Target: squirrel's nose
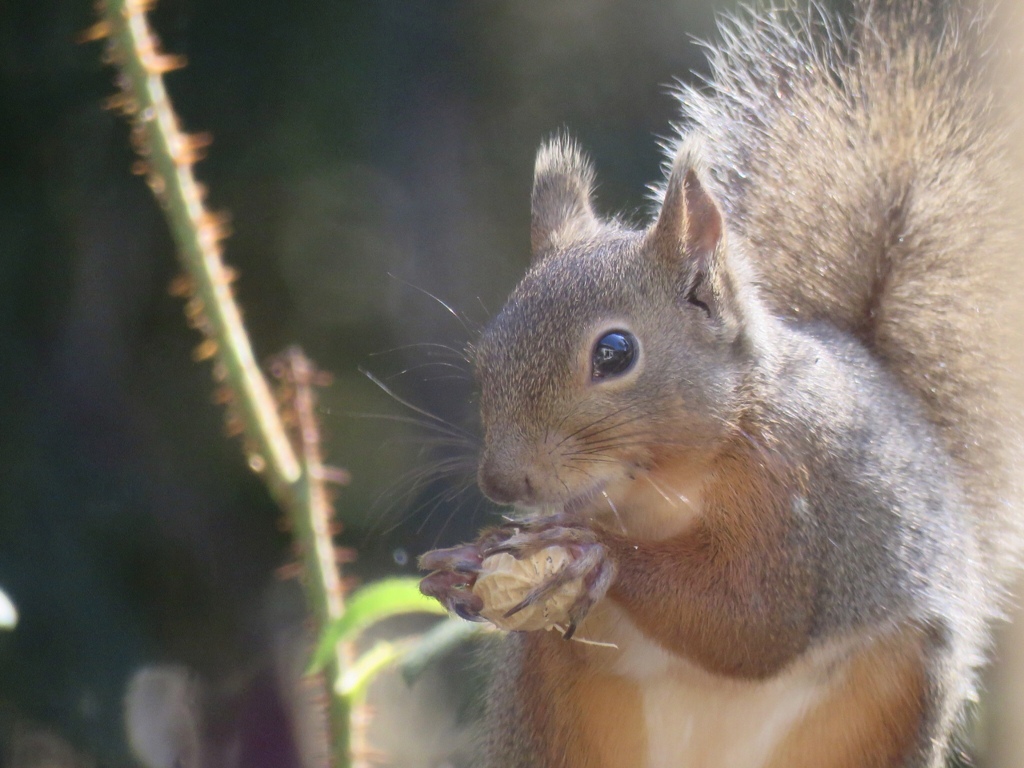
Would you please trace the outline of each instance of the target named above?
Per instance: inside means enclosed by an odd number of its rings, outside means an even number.
[[[485,495],[493,501],[503,504],[529,503],[534,496],[534,487],[527,472],[518,468],[505,468],[497,461],[492,458],[485,458],[481,464],[478,474],[478,484]]]

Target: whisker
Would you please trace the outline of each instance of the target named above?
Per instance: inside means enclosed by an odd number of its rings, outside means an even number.
[[[612,450],[624,446],[641,445],[654,442],[646,439],[647,435],[644,433],[634,433],[619,437],[607,438],[591,445],[586,445],[569,452],[570,455],[583,455],[595,453],[606,453]]]
[[[627,405],[619,409],[603,416],[595,421],[588,424],[565,436],[559,444],[560,445],[566,441],[595,426],[633,407],[632,405]]]
[[[435,301],[450,313],[462,326],[467,335],[473,335],[473,331],[470,328],[465,319],[448,304],[437,296],[431,293],[425,289],[412,283],[389,272],[387,273],[389,277],[427,296]]]
[[[376,419],[401,423],[410,424],[444,436],[452,441],[460,441],[458,444],[476,448],[479,444],[478,440],[472,435],[442,419],[435,421],[429,421],[399,414],[381,414],[362,412],[348,412],[347,415],[354,418],[369,419]]]
[[[426,377],[421,380],[427,382],[450,381],[458,381],[467,382],[472,381],[472,377],[467,373],[458,375],[452,374],[453,375]]]
[[[397,436],[379,442],[381,447],[407,446],[413,446],[417,448],[416,454],[422,459],[426,458],[433,452],[448,452],[452,450],[464,452],[473,447],[463,443],[449,439],[426,436]],[[476,451],[472,449],[471,453],[475,455]]]
[[[574,456],[570,455],[565,457],[565,461],[584,463],[619,463],[619,460],[609,457],[599,455],[591,456]]]
[[[454,369],[464,376],[462,378],[468,378],[468,372],[459,366],[447,361],[435,360],[413,365],[405,368],[397,372],[388,375],[387,379],[393,379],[423,369],[433,367],[442,367]]]
[[[647,437],[649,433],[645,430],[640,430],[620,435],[610,436],[594,441],[589,441],[578,449],[580,451],[585,451],[602,450],[608,446],[615,446],[637,438]]]
[[[674,499],[670,498],[669,494],[648,475],[643,475],[644,479],[665,499],[665,501],[671,505],[676,506],[681,502],[685,505],[692,508],[693,504],[691,500],[683,494],[678,492],[673,489],[673,493]]]
[[[649,418],[650,414],[640,413],[632,417],[628,418],[594,431],[589,431],[581,436],[582,440],[589,440],[597,435],[605,433],[612,430],[617,429],[640,420]]]
[[[437,350],[445,351],[454,355],[467,363],[471,364],[471,361],[466,352],[450,345],[436,342],[417,342],[408,344],[396,346],[385,350],[369,353],[368,357],[377,357],[411,349],[418,349],[422,347],[428,348],[427,354],[436,354]]]
[[[359,367],[358,370],[386,393],[402,405],[434,422],[438,423],[467,437],[471,437],[466,431],[440,417],[433,414],[426,410],[415,405],[399,396],[377,377],[366,369]]]
[[[669,440],[659,439],[630,440],[621,442],[615,441],[609,441],[608,446],[613,448],[643,446],[693,446],[692,441],[682,440]],[[588,450],[596,450],[596,452],[603,452],[607,450],[607,446],[599,449],[582,449],[579,453],[584,453]]]
[[[462,495],[466,493],[472,486],[472,482],[466,482],[460,487],[450,489],[446,492],[439,494],[439,498],[433,509],[425,516],[416,530],[417,535],[421,533],[432,515],[440,508],[441,504],[452,504]],[[450,523],[454,515],[449,515],[449,517],[437,532],[437,537],[440,538],[447,527]]]
[[[560,429],[567,419],[578,410],[578,409],[585,401],[579,400],[570,408],[566,412],[554,427],[555,430]],[[567,438],[572,436],[568,436],[557,445],[563,444]]]
[[[441,460],[424,467],[415,467],[399,476],[392,487],[384,491],[379,498],[385,497],[391,492],[402,486],[407,486],[399,497],[407,499],[430,483],[449,477],[454,477],[467,472],[475,466],[466,461],[464,457],[453,457],[455,458]]]
[[[617,508],[605,490],[602,490],[601,493],[611,509],[621,529],[622,533],[626,533],[626,528]]]
[[[475,469],[475,462],[467,461],[465,456],[436,462],[426,467],[418,467],[405,473],[395,481],[395,485],[381,493],[371,506],[371,510],[380,510],[375,522],[369,526],[365,537],[367,542],[372,536],[387,535],[426,510],[417,532],[423,528],[441,506],[452,501],[458,494],[474,486],[473,474],[469,471]],[[409,505],[412,499],[430,484],[460,475],[464,478],[460,484],[442,488],[395,519],[391,525],[383,526],[384,521],[399,504]]]
[[[656,483],[651,479],[649,475],[645,475],[644,477],[648,482],[663,499],[669,504],[674,505],[675,503],[669,497],[667,493]]]
[[[427,503],[431,504],[426,513],[421,516],[420,522],[415,531],[417,535],[421,534],[423,530],[434,515],[445,503],[444,492],[437,494],[422,506],[417,509],[412,511],[405,519],[407,520],[411,519],[412,515],[417,513],[421,513]],[[451,517],[450,515],[445,525],[450,521]]]
[[[580,468],[569,465],[564,466],[566,469],[578,472],[582,474],[589,479],[594,480],[593,475]]]

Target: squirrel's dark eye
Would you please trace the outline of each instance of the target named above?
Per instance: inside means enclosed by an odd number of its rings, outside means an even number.
[[[625,331],[616,330],[606,334],[597,341],[592,355],[592,378],[596,380],[621,374],[629,370],[635,361],[637,349],[637,341],[633,335]]]

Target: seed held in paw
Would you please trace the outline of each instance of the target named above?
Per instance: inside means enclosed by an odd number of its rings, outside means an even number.
[[[572,561],[569,552],[563,547],[551,546],[518,560],[508,553],[499,553],[485,558],[472,590],[484,603],[481,615],[500,629],[512,631],[546,630],[569,623],[568,610],[583,591],[582,579],[577,578],[562,585],[549,594],[542,596],[538,601],[507,617],[506,613],[520,603],[532,590],[553,578]]]

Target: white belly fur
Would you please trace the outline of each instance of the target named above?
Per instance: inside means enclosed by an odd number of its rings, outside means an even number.
[[[634,682],[640,691],[647,734],[647,761],[637,768],[762,768],[770,758],[774,749],[816,704],[843,680],[843,667],[834,663],[850,652],[856,643],[837,641],[828,647],[810,652],[780,675],[765,681],[745,681],[713,675],[664,649],[644,635],[622,609],[607,599],[597,606],[581,627],[578,636],[616,645],[618,649],[594,648],[592,659],[599,667]],[[661,540],[680,534],[700,516],[703,479],[700,474],[674,465],[663,472],[609,489],[611,507],[621,513],[625,531],[639,540]]]
[[[850,649],[848,643],[813,652],[776,677],[766,681],[742,681],[713,675],[670,653],[643,635],[621,609],[606,601],[582,627],[582,636],[614,643],[619,649],[593,648],[594,655],[603,655],[607,670],[634,682],[640,689],[647,734],[647,756],[642,768],[758,768],[766,763],[773,750],[810,709],[842,679],[842,673],[828,668]]]

